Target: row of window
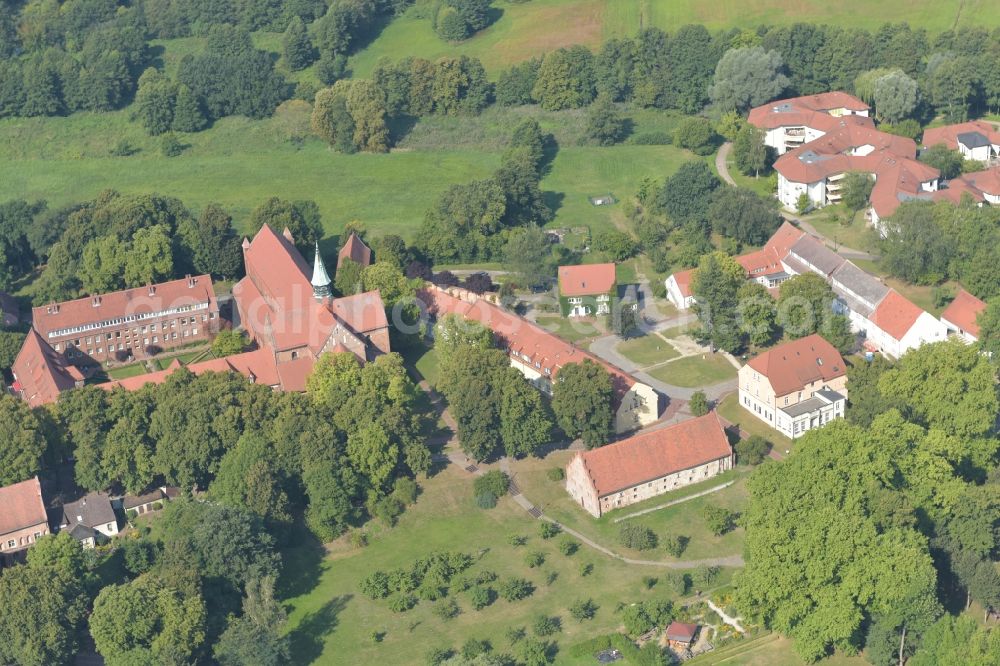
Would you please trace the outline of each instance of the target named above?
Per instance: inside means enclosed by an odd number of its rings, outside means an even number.
[[[121,339],[124,332],[125,345],[130,345],[132,341],[131,336],[135,336],[135,344],[138,344],[138,338],[139,334],[155,333],[158,329],[157,323],[149,326],[138,327],[128,330],[81,338],[66,342],[67,351],[73,347],[80,347],[84,344],[89,346],[100,343],[104,340],[109,341]],[[164,332],[164,340],[178,337],[175,332],[172,336],[165,331],[169,329],[176,329],[178,324],[182,327],[187,326],[196,327],[184,332],[184,337],[197,334],[198,319],[194,317],[162,322],[160,327]],[[215,314],[201,316],[201,321],[206,322],[210,319],[215,319]],[[56,351],[60,351],[60,343],[54,343],[53,347]],[[115,345],[110,343],[109,349],[113,350]],[[145,337],[145,344],[149,344],[149,340]],[[157,343],[157,335],[152,339]]]
[[[141,344],[137,338],[134,342],[125,341],[127,342],[117,344],[117,351],[123,351],[130,349],[140,349],[150,345],[150,338],[144,338]],[[82,357],[84,354],[74,347],[68,344],[67,349],[67,353],[70,358]],[[86,355],[100,354],[104,354],[104,347],[98,347],[95,349],[90,347],[86,351]],[[164,342],[178,339],[178,332],[165,333],[163,337]],[[198,335],[198,328],[183,331],[182,337],[185,338]],[[109,344],[106,351],[110,354],[116,352],[116,344]],[[159,336],[152,336],[152,344],[158,344],[160,340]],[[58,352],[58,344],[54,347]]]
[[[114,326],[132,322],[158,318],[195,310],[206,310],[209,306],[208,302],[191,305],[181,306],[161,311],[129,315],[115,319],[85,324],[78,326],[55,330],[48,333],[48,338],[59,337],[70,334]],[[53,311],[50,306],[49,313]]]
[[[16,541],[13,539],[8,540],[6,544],[6,549],[12,549],[29,545],[34,541],[36,541],[42,536],[42,532],[35,532],[33,536],[19,537]]]

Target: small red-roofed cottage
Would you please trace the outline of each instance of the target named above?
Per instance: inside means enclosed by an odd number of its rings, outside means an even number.
[[[616,271],[614,262],[601,264],[559,266],[558,277],[560,304],[562,315],[569,317],[578,316],[605,315],[610,313],[612,304],[617,295]]]
[[[917,348],[926,343],[938,342],[947,339],[947,329],[945,324],[898,293],[894,289],[890,289],[869,318],[869,324],[863,328],[863,333],[866,338],[865,345],[868,349],[881,352],[894,358],[899,358],[909,350]]]
[[[818,333],[774,347],[753,358],[739,372],[739,402],[743,408],[784,435],[793,439],[834,419],[844,418],[847,395],[847,377],[845,363],[840,353]]]
[[[695,641],[699,628],[697,624],[684,623],[673,621],[666,629],[666,638],[670,647],[675,649],[684,650],[688,650]]]
[[[970,343],[978,341],[980,333],[980,328],[977,321],[979,314],[986,309],[987,304],[963,289],[959,289],[959,291],[953,300],[940,316],[941,322],[947,327],[949,334],[960,336],[965,342]]]
[[[0,563],[11,563],[25,549],[37,541],[40,537],[49,533],[47,514],[38,477],[0,488]]]
[[[566,467],[566,490],[581,507],[596,518],[605,513],[712,477],[733,468],[734,456],[721,422],[715,412],[649,432],[645,432],[606,446],[576,454]]]
[[[338,253],[338,258],[337,269],[339,270],[345,260],[351,260],[358,264],[363,268],[372,264],[372,251],[361,239],[356,233],[352,232]]]

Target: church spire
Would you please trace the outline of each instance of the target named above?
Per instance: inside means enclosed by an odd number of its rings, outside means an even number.
[[[314,267],[311,282],[315,298],[320,299],[326,298],[332,295],[331,288],[331,280],[326,269],[319,250],[318,243],[316,243],[315,250]]]

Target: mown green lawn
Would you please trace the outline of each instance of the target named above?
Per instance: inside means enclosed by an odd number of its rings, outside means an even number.
[[[569,342],[575,343],[601,335],[604,331],[603,327],[598,324],[595,318],[584,319],[577,317],[564,317],[559,315],[541,316],[535,320],[538,325]]]
[[[725,397],[716,408],[719,414],[728,421],[737,425],[743,430],[753,435],[758,435],[770,442],[775,449],[782,453],[791,449],[792,441],[757,418],[739,404],[738,394],[734,393]]]
[[[823,208],[805,219],[821,234],[834,244],[833,249],[843,246],[862,251],[877,251],[874,235],[873,231],[867,226],[863,210],[851,215],[843,205]],[[849,215],[851,220],[849,224],[842,223]]]
[[[694,388],[712,385],[736,377],[738,371],[722,354],[706,354],[682,358],[652,370],[649,374],[654,377],[669,384],[682,387]]]
[[[655,333],[650,333],[644,336],[623,341],[617,345],[617,351],[636,364],[643,367],[664,362],[679,356],[675,348]]]
[[[148,372],[144,364],[140,362],[105,370],[107,377],[111,380],[118,380],[141,375]]]
[[[503,633],[510,627],[528,627],[541,614],[561,617],[562,631],[552,637],[563,648],[598,634],[616,630],[621,622],[614,610],[617,604],[669,596],[660,586],[647,591],[641,579],[651,573],[648,568],[631,566],[584,547],[569,557],[559,553],[558,545],[566,536],[542,541],[535,521],[509,498],[503,498],[494,510],[476,509],[472,496],[472,478],[452,465],[431,479],[421,482],[423,493],[392,530],[375,530],[367,547],[357,550],[339,539],[325,553],[311,546],[300,546],[284,552],[284,576],[279,586],[289,613],[288,629],[292,642],[292,662],[298,664],[421,664],[432,648],[458,648],[468,638],[488,639],[497,651],[511,651]],[[525,577],[536,586],[532,597],[513,603],[499,599],[481,611],[472,610],[466,593],[454,594],[463,612],[448,622],[432,614],[434,602],[422,601],[412,610],[397,614],[389,610],[386,600],[370,600],[359,591],[359,582],[372,571],[411,566],[415,559],[435,550],[463,551],[474,555],[478,560],[465,575],[473,575],[488,569],[503,578],[511,576]],[[567,607],[579,599],[592,598],[600,607],[594,619],[580,623],[569,616]],[[524,562],[525,552],[541,551],[546,561],[540,568],[529,569]],[[510,546],[506,539],[511,533],[529,537],[525,547]],[[583,563],[594,565],[590,575],[580,575]],[[386,632],[380,643],[371,639],[372,632]],[[729,580],[730,571],[724,571],[719,583]],[[551,573],[557,575],[551,585],[545,582]]]
[[[529,458],[511,463],[515,481],[527,497],[547,515],[576,530],[618,553],[634,558],[657,561],[676,561],[661,547],[641,552],[619,545],[619,532],[624,521],[648,527],[661,539],[667,535],[687,536],[690,540],[680,559],[691,560],[741,554],[744,532],[740,527],[720,537],[713,536],[702,523],[701,512],[705,505],[711,503],[738,512],[746,508],[745,478],[750,469],[743,467],[705,481],[616,510],[596,519],[582,509],[565,491],[565,481],[552,481],[546,475],[553,467],[565,467],[574,453],[566,450],[551,453],[542,460]],[[720,491],[617,523],[615,519],[714,487],[731,480],[737,481],[733,485]]]

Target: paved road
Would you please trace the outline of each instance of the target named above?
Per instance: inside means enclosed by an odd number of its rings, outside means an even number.
[[[815,236],[832,249],[837,248],[835,251],[843,257],[850,260],[860,259],[865,260],[877,260],[879,255],[851,248],[827,238],[808,222],[797,215],[782,211],[782,218],[794,223],[811,235]],[[735,182],[728,170],[727,160],[732,148],[732,142],[726,142],[720,148],[716,156],[715,163],[720,176],[726,183],[736,186]]]

